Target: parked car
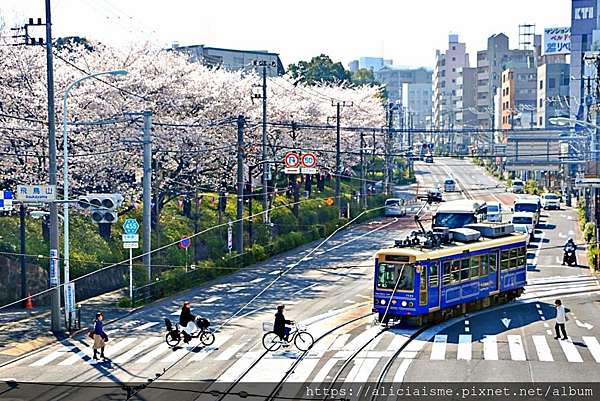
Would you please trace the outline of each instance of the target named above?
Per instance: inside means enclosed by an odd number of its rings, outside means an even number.
[[[433,160],[433,156],[430,154],[428,154],[425,158],[425,163],[431,163],[435,162]]]
[[[513,180],[511,189],[513,193],[522,193],[524,192],[525,184],[522,180],[516,179],[514,180]]]
[[[515,212],[512,217],[512,223],[516,231],[524,233],[527,233],[530,240],[534,239],[535,225],[535,214],[530,212]]]
[[[385,201],[385,207],[384,212],[385,216],[402,216],[406,215],[406,210],[404,206],[404,200],[397,198],[390,198]]]
[[[451,178],[449,177],[450,178],[446,178],[444,182],[444,192],[452,192],[456,191],[456,185],[455,181]]]
[[[553,193],[546,193],[541,196],[541,204],[544,209],[560,209],[560,198],[557,194]]]
[[[502,212],[503,214],[502,204],[499,202],[486,202],[487,206],[487,215],[486,219],[491,222],[501,222],[502,220]]]

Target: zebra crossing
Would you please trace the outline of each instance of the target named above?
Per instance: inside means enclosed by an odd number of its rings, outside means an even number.
[[[581,363],[585,362],[600,363],[600,343],[598,338],[593,336],[572,337],[567,340],[556,340],[550,335],[536,334],[524,336],[517,334],[493,334],[476,337],[470,333],[454,335],[439,333],[427,341],[412,340],[399,356],[400,360],[427,359],[434,361],[454,360],[463,361],[480,360],[499,361],[497,360]],[[153,327],[159,322],[142,322],[131,330],[138,335],[110,340],[104,354],[116,364],[122,365],[129,364],[141,366],[151,364],[172,363],[180,359],[187,359],[188,363],[200,363],[209,359],[215,362],[233,361],[237,370],[246,366],[255,355],[259,346],[256,337],[219,333],[211,346],[195,349],[194,345],[186,345],[174,350],[165,343],[162,336],[140,336],[139,327]],[[338,362],[347,357],[376,334],[379,329],[366,324],[348,333],[332,335],[315,344],[305,358],[305,369],[312,370],[321,365],[320,372],[316,372],[316,379],[324,375]],[[94,365],[93,352],[87,340],[67,340],[45,354],[34,355],[24,360],[27,367],[42,368],[53,366],[67,367],[85,363]],[[391,356],[408,341],[409,334],[400,332],[389,333],[385,336],[379,336],[357,356],[363,371],[351,371],[349,377],[362,378],[366,369]],[[270,360],[277,360],[294,359],[284,353],[273,353],[266,357]],[[308,377],[308,373],[298,371],[297,377]],[[287,353],[294,351],[293,346]]]
[[[582,336],[581,338],[571,337],[567,340],[555,340],[552,335],[539,335],[523,336],[515,334],[499,335],[485,335],[480,339],[474,339],[471,334],[458,334],[458,340],[451,343],[447,334],[436,334],[432,340],[428,359],[437,361],[454,359],[468,361],[477,359],[495,361],[502,360],[523,361],[558,362],[581,363],[589,360],[600,364],[600,344],[597,338],[592,336]],[[456,349],[449,352],[450,348]]]

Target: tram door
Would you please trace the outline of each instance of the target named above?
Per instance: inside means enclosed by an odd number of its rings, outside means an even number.
[[[440,306],[440,285],[438,274],[439,262],[435,261],[432,261],[427,268],[428,272],[428,294],[429,308]],[[423,275],[422,278],[423,281]]]
[[[500,289],[500,273],[498,263],[498,252],[496,251],[488,255],[489,265],[490,291],[492,292]]]

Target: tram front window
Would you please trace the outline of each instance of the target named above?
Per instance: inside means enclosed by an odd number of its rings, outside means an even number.
[[[415,269],[414,264],[392,264],[380,263],[378,273],[377,286],[379,289],[390,290],[403,291],[414,291],[414,273]],[[400,279],[398,278],[401,273]],[[398,281],[397,287],[395,286]]]

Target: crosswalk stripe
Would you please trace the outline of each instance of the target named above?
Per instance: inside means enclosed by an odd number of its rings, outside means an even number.
[[[141,343],[137,345],[132,349],[117,357],[114,361],[121,364],[127,362],[140,353],[146,349],[152,346],[161,341],[161,337],[151,337],[146,339]]]
[[[62,347],[62,348],[58,350],[53,352],[37,361],[29,365],[30,366],[43,366],[62,356],[63,356],[67,353],[72,351],[75,347],[73,346],[69,346],[71,347]]]
[[[316,343],[314,345],[308,352],[305,359],[317,359],[322,357],[327,350],[329,350],[333,343],[338,337],[331,335],[325,337]],[[292,382],[294,381],[289,380]]]
[[[215,296],[204,299],[204,297],[198,296],[197,296],[193,298],[196,299],[201,299],[203,300],[199,303],[202,304],[211,304],[221,299],[221,297],[219,296]]]
[[[459,339],[457,357],[458,360],[471,360],[472,356],[472,335],[468,334],[469,335],[462,334],[459,335]]]
[[[318,358],[304,358],[301,362],[296,368],[288,380],[291,383],[305,383],[310,375],[316,367],[321,360]]]
[[[396,334],[395,336],[387,348],[387,351],[391,351],[394,352],[400,349],[409,339],[409,337],[405,335],[401,334]]]
[[[223,352],[216,357],[215,360],[228,360],[230,359],[240,350],[247,344],[247,342],[243,342],[241,343],[235,344],[229,347]]]
[[[324,365],[315,376],[312,381],[312,383],[324,383],[329,373],[335,364],[340,360],[336,359],[331,358],[333,359],[328,359]]]
[[[109,342],[107,343],[105,351],[105,355],[110,358],[114,358],[117,354],[120,351],[136,341],[138,337],[129,337],[124,339],[113,344],[113,343]]]
[[[407,371],[410,364],[411,364],[412,360],[408,359],[404,359],[401,363],[394,376],[393,383],[402,383],[404,379],[404,377]]]
[[[366,343],[371,339],[375,337],[375,335],[381,331],[381,327],[372,327],[357,336],[343,347],[344,350],[353,351],[358,349]]]
[[[559,343],[566,357],[569,362],[583,362],[583,361],[581,357],[571,339],[567,340],[559,340]]]
[[[444,360],[445,358],[447,339],[447,335],[436,335],[433,342],[432,349],[430,357],[431,360]]]
[[[361,382],[365,383],[369,381],[369,377],[371,373],[379,362],[379,359],[369,358],[356,358],[354,361],[354,365],[345,380],[345,383],[350,383]]]
[[[283,358],[275,358],[263,359],[242,378],[241,382],[246,383],[275,383],[281,379],[282,374],[290,369],[295,360],[291,358]]]
[[[174,362],[182,358],[191,351],[194,347],[195,346],[185,346],[173,352],[169,355],[162,359],[161,362],[165,362],[170,363]]]
[[[337,337],[333,343],[330,348],[330,350],[340,350],[345,347],[344,346],[349,338],[350,338],[350,334],[342,334]]]
[[[237,381],[242,374],[255,362],[257,357],[259,356],[259,352],[248,352],[239,359],[228,369],[222,374],[218,377],[216,381],[221,382],[231,383]]]
[[[209,355],[216,351],[228,340],[233,336],[229,335],[218,335],[214,342],[211,346],[205,347],[200,350],[191,358],[191,361],[199,361],[205,359]]]
[[[585,336],[582,337],[582,338],[588,349],[591,354],[596,362],[600,363],[600,345],[598,341],[595,337]]]
[[[498,360],[498,355],[497,340],[496,335],[487,335],[482,339],[483,344],[484,360]]]
[[[142,325],[134,329],[135,331],[139,331],[147,329],[156,325],[160,324],[162,322],[149,322],[147,323]]]
[[[162,342],[164,343],[159,344],[155,349],[139,358],[134,362],[137,363],[146,363],[150,362],[156,358],[167,352],[170,348],[170,347],[166,342]]]
[[[86,361],[90,360],[90,356],[88,355],[83,351],[79,351],[57,365],[61,366],[69,366],[74,364],[78,362]]]
[[[508,341],[511,359],[515,361],[525,361],[526,359],[525,351],[523,346],[522,339],[520,335],[507,335],[507,339]]]
[[[550,362],[554,361],[553,357],[545,336],[539,335],[532,335],[532,339],[536,348],[537,355],[540,361],[545,361]]]
[[[417,338],[410,342],[403,351],[400,352],[399,357],[409,359],[415,359],[424,346],[429,343],[428,341],[424,341]]]

